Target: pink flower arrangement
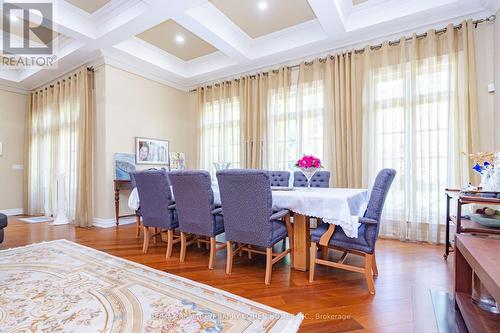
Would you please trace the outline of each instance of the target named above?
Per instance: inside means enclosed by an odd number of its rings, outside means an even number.
[[[302,169],[317,168],[319,168],[318,169],[323,167],[320,159],[312,155],[304,155],[303,157],[296,162],[295,166]]]

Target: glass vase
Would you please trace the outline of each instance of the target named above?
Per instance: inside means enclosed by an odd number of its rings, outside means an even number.
[[[495,314],[500,314],[498,304],[491,294],[488,291],[478,277],[474,272],[473,276],[472,297],[472,301],[482,309],[488,312]],[[499,318],[500,320],[500,315]]]
[[[300,170],[306,178],[307,180],[307,188],[310,189],[311,187],[311,180],[312,178],[316,173],[319,169],[317,168],[301,168]]]

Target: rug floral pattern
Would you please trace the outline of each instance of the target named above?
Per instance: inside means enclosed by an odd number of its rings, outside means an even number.
[[[0,333],[15,332],[106,332],[191,333],[204,332],[208,333],[231,332],[296,332],[302,319],[301,315],[294,316],[280,311],[198,283],[140,265],[64,240],[60,240],[0,251]]]

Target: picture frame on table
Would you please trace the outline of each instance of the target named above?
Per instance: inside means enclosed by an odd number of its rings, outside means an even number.
[[[135,150],[136,164],[151,165],[169,165],[169,141],[167,140],[149,138],[139,137],[135,137]]]

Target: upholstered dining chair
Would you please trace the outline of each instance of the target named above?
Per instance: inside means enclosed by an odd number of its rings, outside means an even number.
[[[290,172],[286,171],[269,171],[270,182],[272,187],[287,187],[289,186]]]
[[[330,171],[318,171],[311,179],[311,187],[322,188],[327,188],[329,187],[330,175]],[[294,174],[293,186],[296,187],[307,187],[307,179],[301,171],[295,171]]]
[[[371,192],[368,206],[363,217],[359,218],[360,225],[358,231],[358,238],[351,238],[347,237],[342,228],[331,224],[324,224],[311,232],[310,263],[310,282],[314,281],[315,269],[315,264],[319,264],[361,273],[364,273],[370,293],[375,294],[373,275],[378,276],[378,271],[375,256],[375,244],[378,237],[380,225],[380,220],[386,197],[397,172],[392,169],[384,169],[379,172],[376,178]],[[360,267],[343,264],[348,253],[364,256],[364,267]],[[328,250],[332,248],[342,250],[343,254],[338,262],[328,261]],[[318,242],[322,249],[322,259],[317,259],[317,250]]]
[[[141,218],[140,205],[139,208],[135,211],[136,225],[136,238],[139,238],[140,236],[141,231],[142,227],[141,222]],[[131,187],[133,189],[137,187],[135,179],[134,172],[130,172],[129,175],[130,175]]]
[[[0,213],[0,243],[2,243],[4,239],[4,229],[7,227],[8,223],[8,219],[6,215]]]
[[[174,237],[174,229],[178,227],[178,220],[174,202],[173,201],[170,181],[166,170],[147,170],[145,171],[134,172],[134,175],[140,201],[140,205],[144,234],[143,252],[147,253],[149,245],[150,235],[150,228],[160,229],[160,233],[154,233],[153,237],[159,236],[162,230],[167,230],[167,244],[166,259],[170,258],[172,253],[173,244],[180,241],[180,237]]]
[[[227,245],[227,254],[226,273],[231,274],[234,255],[243,251],[248,252],[250,259],[252,253],[266,254],[266,263],[265,284],[270,284],[273,265],[291,252],[291,262],[293,267],[293,230],[290,220],[289,210],[283,210],[273,213],[272,204],[272,196],[269,173],[262,170],[224,170],[217,172],[217,176],[223,209],[225,233]],[[288,236],[290,247],[280,253],[274,253],[273,246]],[[233,243],[237,243],[237,249],[233,250]],[[265,248],[265,252],[258,249]]]
[[[216,236],[224,232],[222,209],[215,206],[210,174],[205,171],[177,171],[169,174],[172,185],[176,203],[176,207],[181,235],[181,243],[180,262],[185,262],[186,248],[195,241],[202,242],[208,242],[210,246],[209,269],[213,269],[215,264],[216,252],[226,247],[225,242],[221,246],[217,247]],[[188,243],[187,239],[188,235],[195,236]],[[210,240],[199,239],[199,235],[207,238]]]

